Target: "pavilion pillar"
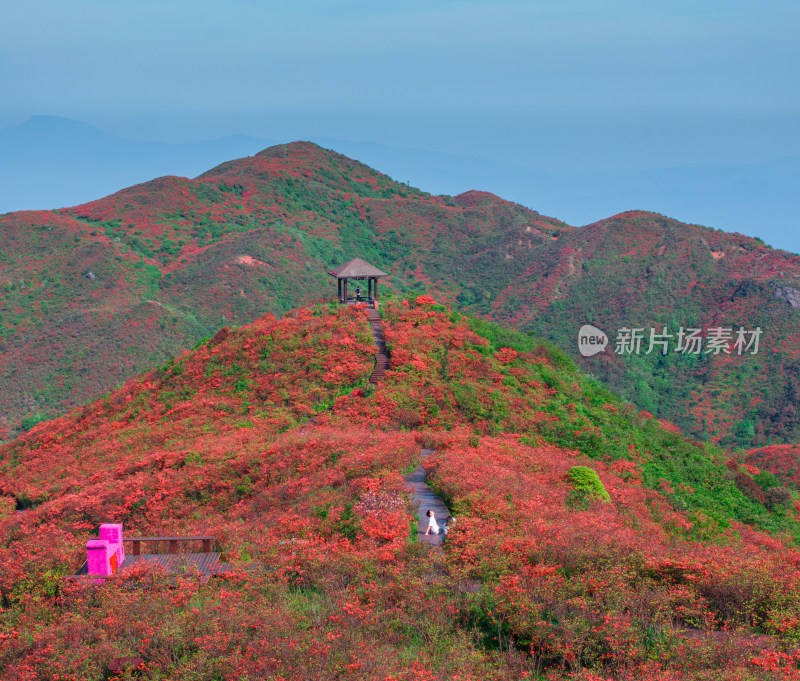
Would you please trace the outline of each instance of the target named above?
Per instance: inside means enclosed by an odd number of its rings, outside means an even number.
[[[328,274],[337,278],[337,291],[340,302],[348,305],[352,298],[356,302],[375,302],[378,295],[378,280],[389,275],[359,258],[354,259],[328,272]],[[351,294],[351,282],[356,283]]]

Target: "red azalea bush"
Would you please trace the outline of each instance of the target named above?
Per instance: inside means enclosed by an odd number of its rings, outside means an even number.
[[[392,364],[381,385],[367,385],[375,350],[362,309],[318,307],[227,332],[96,402],[56,421],[40,424],[23,437],[0,448],[0,491],[5,499],[0,523],[0,665],[7,676],[22,679],[107,678],[112,660],[142,657],[144,678],[565,679],[797,679],[796,643],[800,638],[800,558],[789,537],[756,530],[757,523],[795,530],[791,517],[771,515],[739,491],[723,462],[714,463],[711,454],[586,381],[552,348],[512,336],[430,305],[387,305],[383,315]],[[85,543],[101,522],[122,522],[128,535],[214,534],[230,571],[207,582],[190,573],[174,576],[142,568],[98,586],[63,579],[85,558]],[[430,483],[455,516],[442,551],[414,543],[416,519],[401,474],[417,465],[422,448],[437,450],[425,463]],[[610,503],[574,503],[568,471],[578,465],[592,467],[610,496]],[[724,518],[721,509],[732,500],[753,518],[751,526]]]

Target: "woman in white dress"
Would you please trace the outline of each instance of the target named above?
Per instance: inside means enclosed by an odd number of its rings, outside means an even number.
[[[425,533],[426,536],[431,534],[431,533],[439,535],[439,527],[436,521],[435,516],[435,512],[429,509],[426,514],[429,518],[429,522],[428,527]]]

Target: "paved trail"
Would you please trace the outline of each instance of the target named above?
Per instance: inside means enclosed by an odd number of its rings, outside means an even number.
[[[440,498],[436,496],[424,481],[426,475],[422,463],[426,457],[432,454],[434,450],[428,449],[422,449],[420,456],[421,463],[404,478],[412,494],[412,501],[418,509],[418,540],[434,546],[440,546],[443,542],[444,534],[443,529],[450,516],[449,512]],[[376,384],[383,379],[386,371],[389,367],[389,358],[386,352],[385,338],[382,326],[382,318],[377,309],[370,309],[368,319],[378,351],[375,356],[376,360],[375,366],[369,380],[370,384]],[[426,514],[429,509],[435,513],[436,521],[440,528],[440,534],[424,535],[430,521]]]
[[[443,542],[443,528],[450,515],[448,510],[440,498],[424,483],[425,473],[422,462],[410,473],[403,477],[412,492],[412,499],[415,504],[419,503],[418,510],[418,540],[434,546],[440,546]],[[426,514],[427,509],[434,511],[437,523],[440,527],[440,535],[425,535],[429,520]],[[422,461],[435,450],[423,449],[420,455]]]
[[[410,473],[404,477],[412,494],[412,501],[418,508],[418,540],[439,547],[443,542],[444,535],[443,530],[445,524],[450,517],[449,512],[442,501],[425,483],[425,471],[421,462],[435,450],[423,449],[420,455],[421,463]],[[370,384],[375,384],[382,380],[386,371],[389,367],[389,358],[387,354],[381,316],[377,310],[369,309],[369,322],[378,351],[375,356],[376,363],[369,380]],[[440,528],[440,534],[424,535],[430,521],[426,514],[429,509],[435,513],[436,521]]]

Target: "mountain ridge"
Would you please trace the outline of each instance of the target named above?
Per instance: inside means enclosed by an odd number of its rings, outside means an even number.
[[[787,237],[796,221],[795,196],[800,187],[800,163],[795,156],[732,165],[668,167],[641,168],[629,171],[551,172],[549,168],[536,167],[535,159],[520,159],[517,163],[423,149],[395,147],[378,143],[314,137],[315,143],[329,147],[433,193],[455,195],[473,187],[481,187],[548,214],[560,216],[572,224],[585,225],[635,205],[687,220],[750,234],[757,224],[762,237],[769,243],[800,253],[800,244]],[[39,141],[33,136],[25,148],[12,155],[0,142],[0,178],[8,192],[0,195],[0,211],[72,205],[168,172],[193,176],[223,159],[257,152],[271,142],[248,137],[206,156],[189,153],[192,145],[209,146],[210,142],[163,144],[138,142],[157,163],[145,164],[133,174],[130,169],[138,163],[117,150],[102,153],[100,157],[89,159],[76,148],[64,158],[36,151]],[[13,126],[5,128],[21,139],[26,137]],[[92,172],[102,166],[102,173]]]
[[[579,229],[483,191],[469,191],[456,197],[434,196],[396,181],[364,164],[306,141],[268,148],[251,157],[223,162],[194,179],[166,176],[69,209],[2,215],[5,260],[0,261],[3,364],[0,383],[8,387],[2,410],[7,435],[19,427],[20,419],[64,410],[196,342],[224,324],[246,323],[267,311],[280,314],[303,302],[334,295],[326,272],[352,257],[362,257],[391,273],[384,291],[402,294],[427,290],[479,315],[543,335],[569,349],[584,367],[643,408],[677,422],[688,431],[730,445],[752,446],[800,436],[800,389],[759,379],[766,374],[793,376],[800,333],[791,300],[800,286],[800,259],[748,237],[681,223],[651,212],[629,211]],[[656,355],[622,357],[609,351],[584,360],[576,352],[577,329],[588,321],[611,333],[623,327],[725,327],[764,329],[763,352],[755,357]],[[95,336],[82,336],[75,327],[80,314]],[[122,325],[97,311],[120,309]],[[65,349],[53,352],[59,336]]]

